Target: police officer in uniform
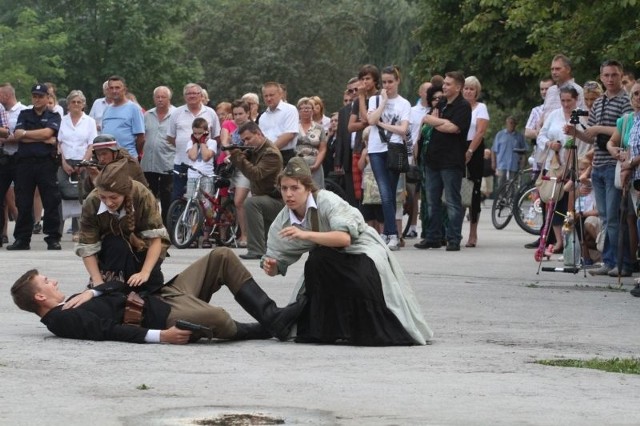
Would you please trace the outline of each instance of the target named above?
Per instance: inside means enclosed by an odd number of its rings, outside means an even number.
[[[59,114],[51,111],[47,108],[48,96],[48,89],[47,85],[40,83],[32,87],[32,108],[21,111],[16,123],[14,134],[9,137],[18,141],[15,189],[18,215],[14,231],[15,242],[7,247],[7,250],[29,250],[32,231],[34,223],[33,208],[33,199],[36,187],[38,188],[42,199],[44,210],[43,231],[48,250],[60,250],[61,228],[61,198],[57,182],[57,141],[56,137],[61,123],[61,118]]]

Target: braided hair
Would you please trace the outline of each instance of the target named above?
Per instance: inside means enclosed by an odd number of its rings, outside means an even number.
[[[136,251],[140,251],[144,249],[145,245],[144,241],[137,236],[135,232],[135,216],[133,208],[133,201],[130,193],[126,195],[123,204],[125,209],[126,217],[125,215],[126,223],[127,227],[130,233],[129,238],[129,242],[132,248]]]

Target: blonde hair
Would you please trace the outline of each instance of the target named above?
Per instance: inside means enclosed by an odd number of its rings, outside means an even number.
[[[482,87],[480,82],[477,77],[473,76],[468,76],[470,77],[465,78],[464,85],[467,86],[471,86],[475,88],[476,90],[476,98],[477,100],[480,96]]]

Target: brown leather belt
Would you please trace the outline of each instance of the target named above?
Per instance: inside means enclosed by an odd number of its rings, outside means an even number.
[[[128,294],[126,302],[123,323],[129,325],[136,326],[140,327],[143,317],[143,310],[145,302],[139,295],[138,293],[132,291]]]

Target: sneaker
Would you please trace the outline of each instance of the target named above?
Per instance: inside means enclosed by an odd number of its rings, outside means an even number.
[[[408,239],[413,239],[417,238],[418,235],[416,231],[414,230],[412,230],[407,233],[406,232],[405,238]]]
[[[604,264],[600,267],[595,269],[589,270],[589,274],[593,276],[599,276],[608,275],[609,271],[611,271],[612,268]]]
[[[446,251],[460,251],[460,243],[448,242],[446,247]]]
[[[42,226],[40,222],[36,222],[38,223],[35,223],[32,231],[32,234],[40,234],[42,231]]]
[[[380,234],[380,236],[384,243],[387,244],[389,243],[389,236],[385,234]]]
[[[607,274],[611,277],[618,277],[618,275],[621,277],[628,277],[632,275],[631,271],[623,267],[619,275],[618,272],[618,267],[616,266],[611,269]]]
[[[388,236],[388,241],[387,245],[390,250],[392,251],[396,251],[400,249],[398,236],[394,234],[395,235],[392,235]]]
[[[640,297],[640,284],[636,284],[632,290],[630,290],[630,294],[635,297]]]

